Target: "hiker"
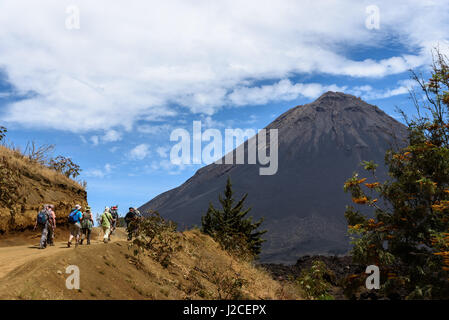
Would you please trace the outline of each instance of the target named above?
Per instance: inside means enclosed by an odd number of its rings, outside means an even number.
[[[69,240],[67,244],[68,248],[69,246],[70,248],[72,239],[75,238],[75,245],[77,248],[79,241],[81,229],[81,224],[82,218],[81,207],[78,203],[73,210],[72,208],[71,214],[70,212],[68,219],[70,232]]]
[[[47,239],[49,230],[51,227],[51,221],[50,223],[51,217],[48,208],[47,204],[43,205],[43,209],[39,212],[37,216],[35,225],[33,230],[34,230],[38,227],[38,225],[41,230],[41,237],[39,247],[39,249],[45,249],[47,245]]]
[[[48,245],[53,246],[54,246],[55,233],[56,225],[56,216],[54,210],[54,205],[50,204],[47,206],[50,218],[50,225],[48,230],[47,243]]]
[[[113,220],[109,207],[105,207],[105,209],[103,213],[100,218],[100,223],[102,227],[104,233],[103,242],[106,243],[110,240],[109,236],[111,228],[111,224]]]
[[[93,217],[91,211],[91,207],[87,206],[82,218],[81,225],[82,229],[81,230],[81,238],[80,243],[82,246],[84,238],[88,239],[87,240],[87,245],[91,245],[90,244],[91,231],[94,223]]]
[[[117,227],[119,218],[118,211],[118,205],[114,206],[113,205],[110,211],[111,215],[113,219],[111,226],[111,230],[110,232],[109,239],[110,241],[110,236],[113,234]]]
[[[128,212],[125,217],[125,221],[127,225],[128,236],[128,240],[132,240],[132,236],[137,230],[137,221],[139,216],[138,216],[136,211],[135,208],[131,207],[130,207]]]
[[[138,209],[134,207],[134,209],[133,207],[135,214],[136,212],[136,217],[138,218],[142,218],[142,215]]]

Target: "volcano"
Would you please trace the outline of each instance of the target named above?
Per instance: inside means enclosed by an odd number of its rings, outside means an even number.
[[[159,195],[139,208],[143,212],[149,209],[156,210],[165,217],[176,222],[181,226],[200,225],[200,217],[206,214],[209,202],[218,207],[218,194],[223,192],[227,177],[231,177],[236,199],[245,193],[249,193],[245,204],[253,209],[248,213],[256,219],[264,217],[262,228],[268,230],[260,259],[261,262],[282,263],[294,263],[301,255],[339,255],[347,253],[350,247],[346,221],[344,216],[345,206],[351,203],[350,195],[343,192],[343,183],[356,171],[362,171],[360,163],[364,160],[372,160],[378,164],[378,177],[382,182],[387,176],[384,161],[385,152],[389,149],[403,146],[407,138],[407,128],[375,106],[369,104],[354,96],[338,92],[327,92],[311,103],[294,107],[283,114],[265,128],[278,130],[278,172],[273,175],[259,175],[259,166],[248,164],[212,164],[199,169],[193,176],[180,186]]]

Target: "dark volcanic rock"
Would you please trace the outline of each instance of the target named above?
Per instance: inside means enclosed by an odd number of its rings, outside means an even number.
[[[301,271],[310,269],[314,261],[322,261],[326,266],[329,269],[335,274],[336,282],[337,282],[352,274],[359,274],[365,271],[366,267],[352,263],[352,256],[320,256],[322,255],[314,256],[305,255],[299,258],[295,265],[273,264],[262,264],[263,267],[272,274],[273,278],[277,280],[281,280],[296,279],[301,275]]]
[[[279,130],[279,163],[278,172],[271,176],[259,175],[259,165],[222,165],[212,164],[198,170],[195,175],[180,186],[161,194],[139,208],[144,211],[150,209],[158,210],[166,218],[176,221],[181,226],[199,225],[201,216],[205,214],[210,200],[216,205],[218,194],[223,191],[228,176],[230,174],[237,198],[245,193],[249,194],[246,203],[253,208],[250,214],[256,218],[265,217],[264,226],[268,231],[261,258],[262,262],[294,263],[298,256],[309,254],[340,255],[348,252],[349,244],[346,221],[344,215],[345,206],[351,203],[349,195],[343,192],[343,183],[355,171],[361,171],[360,162],[364,160],[372,160],[379,164],[378,175],[380,180],[385,178],[384,156],[387,149],[403,144],[407,136],[407,128],[375,106],[368,104],[356,97],[342,93],[328,92],[312,103],[290,109],[269,125],[267,129],[275,128]]]

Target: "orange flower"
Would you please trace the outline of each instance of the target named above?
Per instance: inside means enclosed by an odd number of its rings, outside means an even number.
[[[381,184],[378,182],[374,182],[376,183],[365,183],[365,187],[366,186],[369,188],[374,188],[379,186]]]
[[[366,204],[368,200],[365,196],[364,197],[358,198],[352,198],[352,201],[357,204]]]

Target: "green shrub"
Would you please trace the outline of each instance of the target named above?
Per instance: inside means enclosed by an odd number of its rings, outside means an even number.
[[[79,175],[82,170],[81,170],[80,166],[74,163],[70,158],[62,156],[58,156],[55,158],[49,160],[48,166],[52,169],[56,170],[56,171],[61,173],[67,177],[70,178],[70,177],[75,178]]]
[[[151,257],[165,267],[169,266],[173,254],[181,249],[180,243],[180,236],[178,232],[176,232],[177,227],[175,223],[163,219],[157,212],[153,211],[146,213],[145,217],[133,222],[131,228],[135,228],[135,232],[136,236],[131,245],[134,249],[134,254],[138,255],[142,253],[146,254]]]
[[[401,149],[388,151],[385,158],[389,173],[390,179],[382,183],[376,178],[376,166],[369,162],[363,164],[372,181],[359,177],[357,173],[345,182],[344,189],[351,194],[354,203],[374,208],[374,217],[370,218],[351,206],[347,207],[345,215],[347,219],[353,243],[352,255],[355,262],[366,265],[375,264],[381,269],[381,291],[387,295],[396,294],[410,298],[449,298],[449,118],[449,67],[447,59],[437,51],[434,61],[432,75],[429,81],[424,81],[413,73],[413,77],[423,91],[424,101],[419,100],[415,93],[412,97],[418,110],[418,116],[412,120],[405,118],[409,131],[408,146]],[[379,204],[376,199],[383,199],[383,203]]]
[[[7,129],[5,127],[1,126],[0,127],[0,141],[4,139],[6,135],[7,131]]]
[[[241,200],[234,205],[232,186],[230,178],[228,176],[227,184],[224,193],[224,198],[219,194],[219,201],[222,206],[222,210],[217,209],[210,203],[206,215],[202,217],[202,231],[210,236],[220,243],[223,248],[233,254],[241,258],[250,259],[257,257],[261,250],[261,246],[264,241],[261,236],[268,231],[265,230],[261,231],[256,231],[262,223],[263,219],[253,223],[251,218],[245,218],[251,208],[243,210],[244,201],[246,200],[247,194],[244,195]]]
[[[304,298],[314,300],[334,300],[333,296],[328,293],[331,287],[331,284],[328,279],[331,279],[335,277],[332,271],[328,269],[324,262],[319,260],[315,260],[312,264],[311,268],[302,270],[300,276],[296,280],[296,282],[299,287],[302,294]]]

